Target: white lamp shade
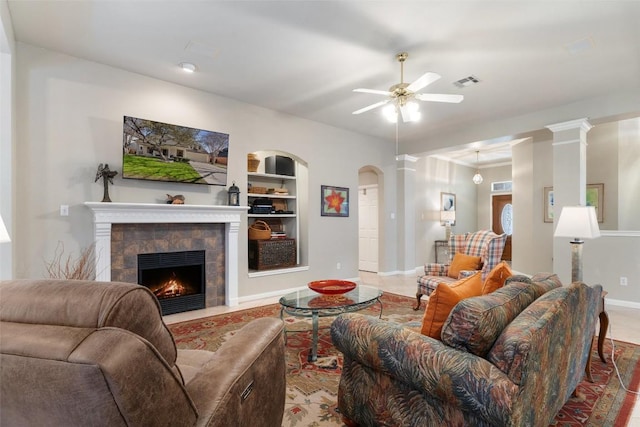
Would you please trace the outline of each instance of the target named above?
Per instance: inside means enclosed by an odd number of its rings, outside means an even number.
[[[600,234],[595,207],[591,206],[564,206],[561,212],[555,232],[553,236],[560,237],[569,237],[581,239],[591,239],[600,237]]]
[[[455,211],[451,210],[446,211],[442,210],[444,211],[440,211],[440,218],[441,222],[445,222],[451,223],[455,222],[456,217],[455,215]]]
[[[11,241],[10,237],[2,219],[1,215],[0,218],[0,243],[9,242]]]

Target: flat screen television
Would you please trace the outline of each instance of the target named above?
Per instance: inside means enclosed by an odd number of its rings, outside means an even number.
[[[123,178],[186,183],[227,186],[227,165],[229,141],[229,134],[181,126],[128,116],[124,116],[123,131]]]

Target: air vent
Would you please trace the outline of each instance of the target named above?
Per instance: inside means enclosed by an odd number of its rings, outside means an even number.
[[[472,75],[454,82],[454,85],[460,88],[464,88],[479,83],[479,79]]]

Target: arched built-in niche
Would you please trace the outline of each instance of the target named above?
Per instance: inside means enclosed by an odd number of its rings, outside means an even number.
[[[249,242],[249,276],[260,275],[262,271],[271,274],[280,270],[286,271],[308,265],[308,229],[309,207],[308,163],[295,154],[277,150],[261,150],[253,152],[248,156],[247,197],[247,204],[252,208],[248,214],[248,225],[258,220],[282,224],[282,230],[288,239],[295,239],[295,263],[291,265],[287,260],[284,265],[262,268],[263,264],[256,263],[255,254],[255,243]],[[273,203],[274,210],[270,212],[253,208],[254,202],[264,199]],[[252,160],[258,161],[257,167],[253,167]]]

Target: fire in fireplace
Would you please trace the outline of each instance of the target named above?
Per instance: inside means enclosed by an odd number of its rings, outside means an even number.
[[[183,251],[181,252],[138,254],[138,282],[151,290],[158,299],[164,315],[204,308],[205,304],[205,251]]]

